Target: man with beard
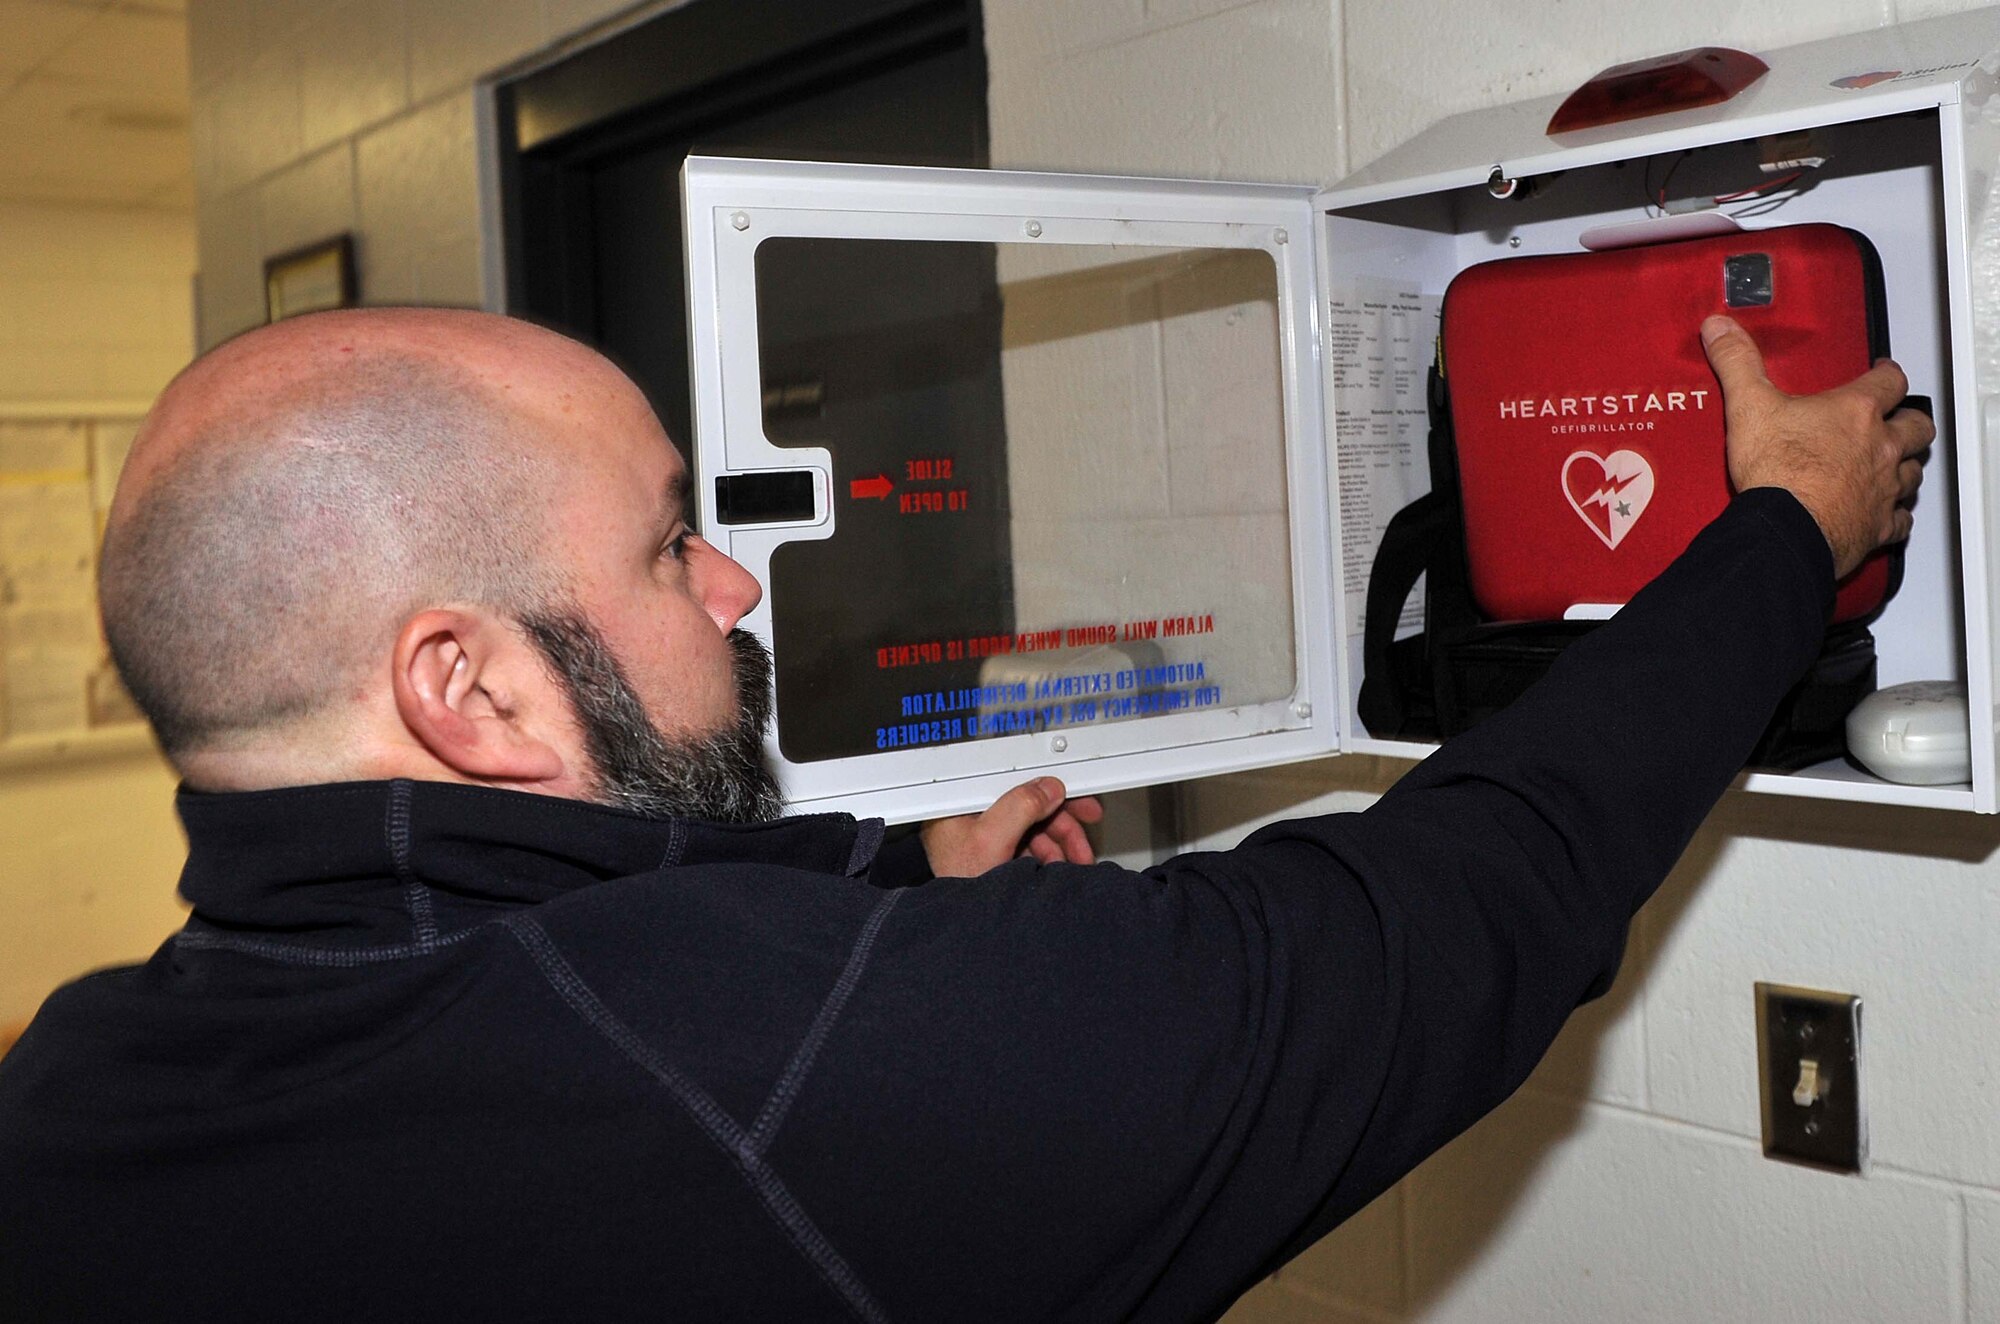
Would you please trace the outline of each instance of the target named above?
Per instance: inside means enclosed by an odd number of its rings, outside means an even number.
[[[1610,982],[1630,913],[1653,891],[1820,641],[1836,575],[1907,528],[1928,422],[1893,408],[1905,386],[1887,363],[1838,393],[1792,400],[1769,386],[1748,336],[1719,319],[1703,329],[1727,397],[1735,502],[1668,572],[1509,712],[1441,750],[1367,812],[1276,825],[1228,853],[1186,856],[1139,875],[1093,862],[1079,822],[1097,811],[1038,778],[979,816],[929,825],[917,851],[883,852],[881,826],[834,814],[785,820],[759,754],[769,663],[736,623],[760,592],[747,573],[686,529],[686,470],[636,388],[598,355],[543,330],[480,314],[401,310],[326,314],[255,331],[198,360],[164,393],[133,449],[108,524],[100,595],[118,666],[183,778],[190,921],[146,965],[93,975],[56,993],[0,1070],[0,1314],[27,1319],[1207,1318],[1513,1091],[1576,1004]]]

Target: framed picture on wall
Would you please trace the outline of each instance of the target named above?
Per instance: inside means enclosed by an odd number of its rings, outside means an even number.
[[[301,313],[354,306],[359,298],[352,233],[344,233],[267,259],[263,265],[268,321],[273,322]]]

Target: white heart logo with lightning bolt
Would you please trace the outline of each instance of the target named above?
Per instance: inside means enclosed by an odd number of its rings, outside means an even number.
[[[1609,548],[1616,549],[1647,508],[1654,492],[1655,480],[1651,464],[1635,451],[1621,449],[1603,457],[1585,450],[1572,453],[1562,465],[1561,480],[1565,497],[1581,519]]]

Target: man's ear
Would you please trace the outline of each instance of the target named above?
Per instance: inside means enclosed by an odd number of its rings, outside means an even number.
[[[397,709],[407,730],[434,758],[468,779],[525,783],[554,781],[564,775],[564,760],[536,719],[548,713],[546,674],[519,633],[497,617],[471,610],[431,609],[411,617],[399,631],[394,644],[392,686]]]

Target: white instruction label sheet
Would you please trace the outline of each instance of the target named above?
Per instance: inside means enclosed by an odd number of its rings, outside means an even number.
[[[1442,299],[1385,279],[1356,277],[1333,290],[1329,308],[1342,546],[1340,550],[1351,642],[1361,639],[1368,577],[1376,548],[1391,518],[1411,500],[1428,491],[1426,375],[1434,354]],[[1423,627],[1422,594],[1413,592],[1398,623],[1399,637]]]

